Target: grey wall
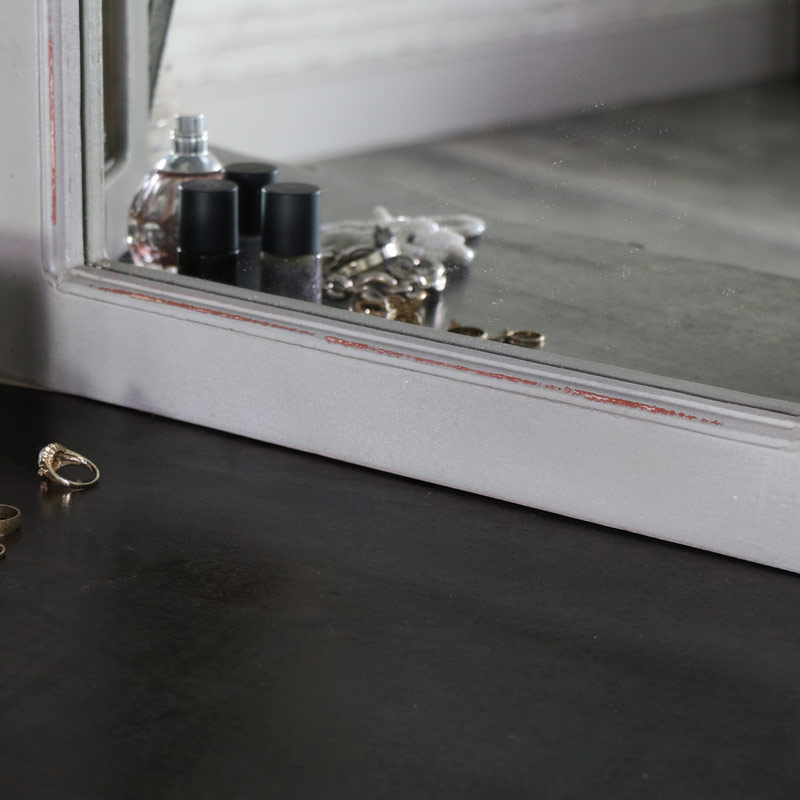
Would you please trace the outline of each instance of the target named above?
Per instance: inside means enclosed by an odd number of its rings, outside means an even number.
[[[216,142],[266,157],[295,160],[429,138],[504,122],[544,117],[597,104],[699,90],[785,73],[795,66],[794,5],[770,0],[546,0],[296,0],[229,0],[224,6],[210,0],[177,0],[165,58],[170,67],[161,115],[180,110],[204,110]]]

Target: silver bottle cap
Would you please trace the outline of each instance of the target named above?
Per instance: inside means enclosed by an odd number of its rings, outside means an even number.
[[[184,174],[210,173],[221,171],[222,165],[218,160],[208,149],[208,135],[204,125],[204,114],[186,115],[179,115],[175,116],[175,126],[170,134],[173,151],[158,162],[156,169],[164,172]]]
[[[178,140],[188,140],[200,138],[207,140],[207,133],[204,126],[204,114],[188,115],[180,115],[175,115],[175,127],[171,132],[171,138]]]

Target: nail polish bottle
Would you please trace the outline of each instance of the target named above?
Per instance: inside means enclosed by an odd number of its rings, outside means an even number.
[[[317,186],[301,183],[276,183],[262,188],[264,213],[261,255],[262,291],[302,300],[318,303],[322,302],[322,277],[320,247],[320,190]]]
[[[180,185],[178,190],[180,210],[180,220],[178,266],[179,273],[232,285],[235,281],[236,267],[239,248],[238,229],[238,188],[235,183],[225,180],[193,180]]]
[[[171,133],[172,152],[157,162],[153,171],[144,178],[132,202],[129,213],[128,246],[134,265],[173,268],[178,264],[177,254],[179,231],[178,185],[188,180],[203,179],[217,179],[222,177],[222,165],[208,149],[208,135],[204,128],[204,115],[176,115],[175,127]]]
[[[231,181],[239,186],[239,257],[236,274],[236,285],[257,291],[261,291],[261,278],[260,255],[263,213],[261,188],[278,181],[278,168],[271,164],[256,162],[241,162],[225,166],[224,178]]]

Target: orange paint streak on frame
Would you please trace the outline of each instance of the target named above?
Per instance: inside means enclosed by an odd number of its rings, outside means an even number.
[[[54,227],[57,221],[57,183],[56,160],[56,141],[55,126],[56,122],[55,105],[54,51],[54,44],[51,36],[48,41],[49,77],[49,101],[50,135],[51,177],[51,197],[52,199],[51,220]]]
[[[490,372],[463,365],[414,355],[328,335],[324,340],[329,344],[346,348],[353,348],[389,358],[406,360],[418,363],[477,375],[507,382],[537,387],[586,400],[595,403],[616,406],[663,416],[678,418],[707,425],[723,426],[721,421],[698,417],[694,415],[659,406],[574,388],[522,378],[498,372]],[[203,314],[282,330],[308,336],[317,336],[313,331],[292,327],[231,313],[157,297],[122,289],[113,289],[103,287],[102,291]]]

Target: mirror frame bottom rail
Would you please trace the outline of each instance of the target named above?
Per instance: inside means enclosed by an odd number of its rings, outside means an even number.
[[[296,311],[238,300],[87,267],[49,291],[46,352],[57,353],[35,383],[39,385],[214,428],[348,462],[793,571],[800,572],[800,538],[796,535],[800,509],[800,418],[498,355]]]

